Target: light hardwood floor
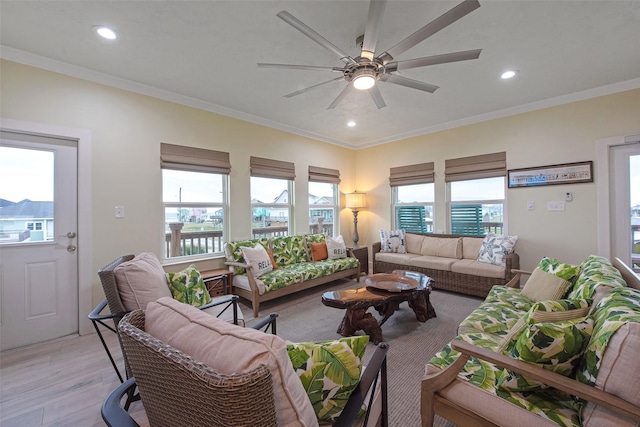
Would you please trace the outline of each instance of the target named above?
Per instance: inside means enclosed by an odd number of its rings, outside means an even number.
[[[94,427],[105,426],[101,416],[101,406],[104,399],[120,382],[96,334],[91,334],[83,337],[73,336],[46,343],[0,353],[0,423],[1,427],[72,426]],[[122,372],[123,368],[122,356],[116,335],[106,329],[103,334]],[[144,426],[148,425],[142,404],[135,401],[130,411],[138,423]]]

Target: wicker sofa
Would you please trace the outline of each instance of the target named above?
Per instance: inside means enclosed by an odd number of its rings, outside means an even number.
[[[505,265],[501,266],[479,262],[477,259],[484,237],[459,235],[406,233],[406,253],[387,253],[381,252],[381,242],[374,243],[372,249],[374,273],[389,273],[395,270],[410,270],[420,272],[429,276],[434,280],[433,284],[434,288],[477,296],[486,297],[489,292],[494,285],[504,285],[514,277],[513,269],[519,269],[519,257],[517,253],[513,252],[506,256]]]
[[[460,324],[457,337],[428,361],[421,389],[421,414],[423,427],[433,425],[433,416],[437,414],[459,425],[594,426],[640,426],[640,365],[637,361],[640,346],[640,279],[617,258],[614,265],[604,258],[592,255],[584,261],[569,280],[563,300],[533,301],[525,296],[530,277],[523,289],[518,289],[516,279],[507,286],[495,286],[483,303]],[[560,276],[555,260],[543,259],[538,266],[556,265],[549,270]]]
[[[311,255],[311,244],[325,243],[326,233],[317,234],[286,236],[229,242],[225,245],[226,263],[233,272],[233,293],[251,301],[255,318],[259,316],[259,306],[261,302],[270,300],[342,278],[353,276],[359,281],[360,273],[360,263],[349,250],[347,257],[335,259],[326,259],[314,262]],[[272,271],[257,278],[252,268],[243,257],[242,247],[254,247],[259,242],[264,248],[271,251],[276,268]]]

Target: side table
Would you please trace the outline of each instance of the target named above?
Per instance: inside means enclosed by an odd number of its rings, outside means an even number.
[[[368,276],[369,272],[369,251],[367,246],[360,246],[356,248],[352,247],[347,248],[352,252],[354,257],[360,261],[361,268],[361,272]]]
[[[230,270],[223,269],[202,270],[201,274],[202,278],[208,290],[211,297],[215,297],[232,293],[232,278],[233,274]]]

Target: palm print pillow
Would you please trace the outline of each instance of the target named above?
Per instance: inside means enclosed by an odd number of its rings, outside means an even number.
[[[499,235],[492,233],[488,233],[484,239],[477,260],[480,262],[502,266],[506,265],[506,256],[513,252],[516,242],[517,244],[518,236]]]
[[[197,307],[207,304],[211,301],[209,293],[203,281],[200,273],[194,264],[191,265],[178,273],[167,273],[167,277],[172,294],[174,299],[187,304]]]
[[[301,381],[320,423],[333,423],[342,412],[352,392],[359,382],[362,369],[362,359],[369,340],[369,335],[348,337],[333,341],[325,341],[301,343],[291,343],[287,345],[287,350],[294,369]]]

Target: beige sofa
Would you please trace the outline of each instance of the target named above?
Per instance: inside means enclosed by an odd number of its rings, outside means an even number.
[[[485,297],[494,285],[504,285],[514,277],[512,270],[519,269],[519,255],[514,252],[506,256],[506,263],[502,266],[484,263],[477,260],[479,251],[482,246],[483,237],[440,234],[428,234],[406,233],[406,247],[407,253],[387,253],[381,252],[381,242],[373,243],[373,273],[389,273],[394,270],[408,270],[420,272],[429,276],[434,280],[433,288],[440,289],[472,295]]]
[[[530,300],[525,290],[532,278],[528,280],[523,289],[497,285],[484,302],[462,322],[458,330],[459,335],[429,360],[421,388],[422,427],[432,426],[435,413],[461,426],[553,426],[636,427],[640,425],[640,364],[637,359],[640,349],[640,279],[617,258],[613,264],[604,258],[593,255],[584,260],[568,284],[561,300]],[[556,369],[564,362],[563,372]]]

